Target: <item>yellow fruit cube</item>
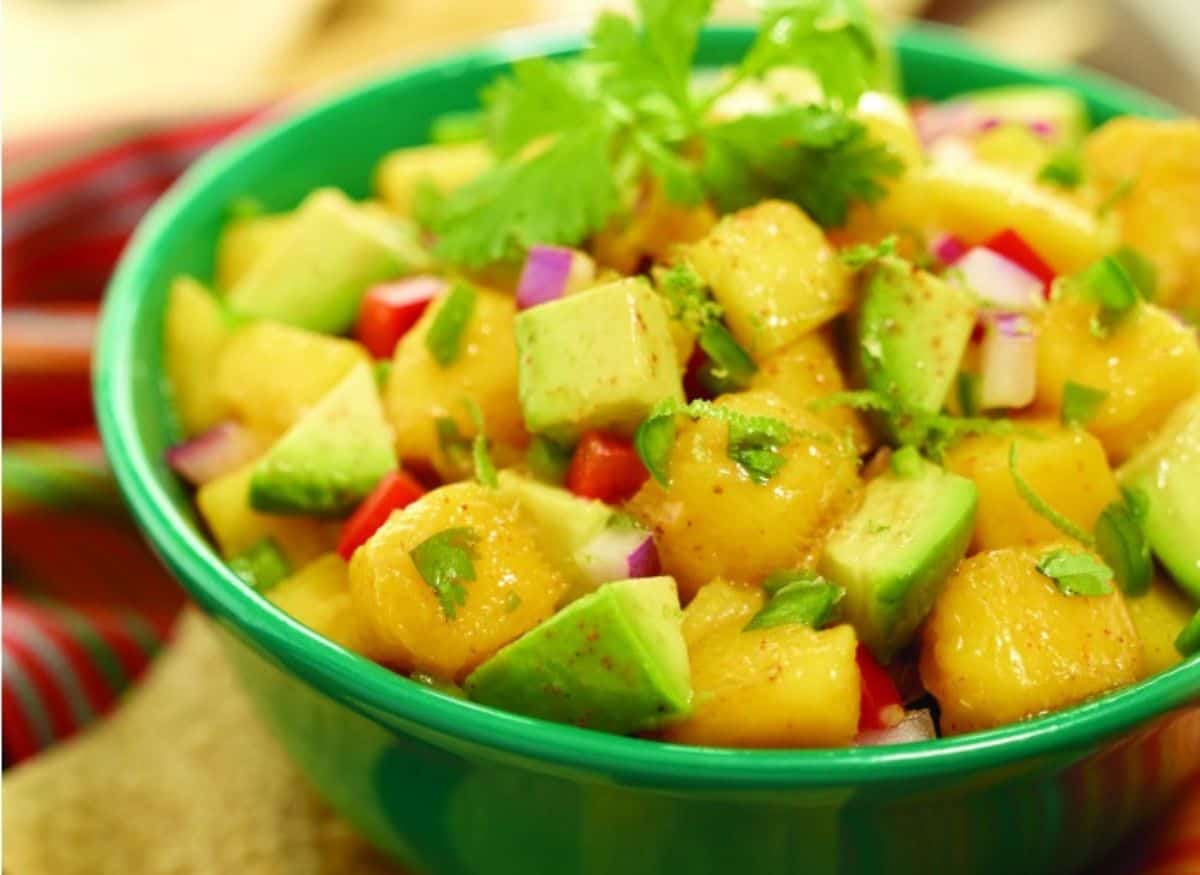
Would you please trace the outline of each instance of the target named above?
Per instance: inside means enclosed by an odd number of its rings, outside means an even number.
[[[1120,497],[1115,478],[1099,442],[1087,432],[1046,422],[1022,424],[1017,435],[983,435],[966,438],[952,448],[944,460],[948,470],[973,480],[978,490],[978,504],[971,552],[1044,543],[1063,536],[1020,495],[1009,467],[1010,447],[1016,443],[1019,473],[1024,481],[1055,510],[1089,533],[1105,507]]]
[[[1097,337],[1090,327],[1099,305],[1079,294],[1063,291],[1049,304],[1042,318],[1037,341],[1037,396],[1034,409],[1055,415],[1059,410],[1067,381],[1075,382],[1108,393],[1086,427],[1100,439],[1113,463],[1125,460],[1161,426],[1173,409],[1200,389],[1200,352],[1195,333],[1159,307],[1143,303],[1126,313],[1105,337]]]
[[[270,589],[267,594],[268,599],[292,617],[321,635],[349,650],[360,652],[364,649],[361,627],[350,596],[348,571],[345,561],[335,553],[327,553],[306,565],[302,569]]]
[[[762,592],[716,581],[704,587],[684,612],[684,634],[688,644],[693,688],[693,710],[690,718],[665,730],[666,739],[680,743],[733,747],[776,748],[843,746],[851,742],[857,730],[860,702],[860,677],[855,658],[857,643],[853,628],[845,624],[819,632],[798,623],[760,630],[742,631],[763,603]]]
[[[436,489],[392,517],[354,555],[350,565],[350,588],[360,617],[364,620],[370,656],[405,670],[418,670],[446,679],[460,679],[495,652],[551,615],[567,587],[567,580],[550,565],[538,548],[536,536],[517,504],[476,483],[464,482]],[[466,540],[471,577],[453,584],[456,593],[439,595],[415,564],[412,552],[430,539],[454,529]]]
[[[197,492],[196,503],[223,556],[227,559],[235,557],[264,539],[272,538],[295,568],[332,548],[337,532],[311,518],[268,515],[253,510],[249,502],[249,486],[255,463],[251,463],[203,485]]]
[[[287,227],[292,214],[256,216],[230,221],[222,230],[218,240],[216,254],[216,281],[219,289],[228,290],[247,274],[259,257],[281,238]]]
[[[1181,661],[1184,657],[1175,646],[1175,640],[1195,613],[1197,606],[1177,588],[1160,578],[1156,578],[1147,592],[1139,596],[1126,598],[1126,605],[1142,644],[1145,670],[1148,675],[1164,671]]]
[[[1144,670],[1141,643],[1120,592],[1116,590],[1105,596],[1066,595],[1035,567],[1044,555],[1062,544],[992,550],[966,559],[943,588],[924,630],[920,662],[921,680],[941,705],[941,730],[949,735],[985,729],[1058,710],[1138,680]]]
[[[647,259],[661,262],[667,260],[675,248],[698,240],[710,231],[717,221],[717,216],[710,204],[704,203],[694,206],[684,206],[670,201],[658,186],[649,186],[643,194],[631,217],[621,217],[591,240],[590,249],[598,264],[625,276],[637,272]]]
[[[437,192],[448,193],[472,181],[492,165],[491,153],[482,142],[418,146],[393,151],[381,160],[375,174],[374,187],[379,196],[388,207],[401,215],[411,215],[418,191],[425,185],[432,185]]]
[[[1114,202],[1113,211],[1120,222],[1122,239],[1149,258],[1158,271],[1158,302],[1167,308],[1200,310],[1200,129],[1200,120],[1161,121],[1126,117],[1113,120],[1094,132],[1085,143],[1085,168],[1098,198],[1111,197],[1120,189],[1132,185],[1127,194]]]
[[[477,404],[484,417],[487,433],[493,443],[521,448],[528,442],[518,398],[517,351],[514,332],[515,304],[510,297],[485,289],[478,289],[473,309],[461,339],[457,357],[444,367],[434,359],[425,342],[446,294],[434,300],[414,327],[397,344],[384,397],[385,410],[395,431],[397,452],[402,459],[431,462],[444,477],[453,479],[464,475],[440,445],[436,423],[439,418],[453,419],[461,436],[473,437],[477,430],[464,403],[468,399]]]
[[[181,275],[172,282],[165,320],[165,365],[172,396],[180,422],[186,434],[191,435],[213,426],[229,416],[230,408],[220,394],[212,376],[213,361],[218,360],[232,332],[221,304],[209,290],[192,278]]]
[[[794,204],[777,201],[767,201],[725,217],[708,235],[686,249],[686,258],[711,288],[715,299],[723,306],[729,330],[757,362],[847,310],[851,302],[849,274],[820,228]]]
[[[751,383],[751,389],[770,391],[788,404],[801,409],[808,409],[809,404],[828,395],[844,391],[847,386],[828,332],[820,331],[806,335],[775,353],[763,361]],[[860,455],[870,451],[875,443],[870,431],[859,414],[849,407],[835,406],[816,410],[815,415],[837,433],[848,435]]]
[[[656,533],[663,570],[675,577],[685,602],[707,581],[717,577],[752,585],[773,571],[814,563],[813,553],[822,536],[856,497],[860,488],[855,450],[812,413],[791,408],[771,393],[756,392],[724,396],[717,405],[747,415],[772,417],[786,423],[794,437],[779,450],[784,463],[766,483],[756,483],[728,453],[728,424],[709,417],[680,424],[669,458],[670,487],[665,488],[651,479],[631,502],[629,509]]]
[[[216,365],[216,385],[219,396],[240,419],[256,431],[268,437],[281,435],[310,407],[318,401],[356,365],[371,361],[366,350],[355,342],[266,321],[251,324],[239,330],[227,344]]]

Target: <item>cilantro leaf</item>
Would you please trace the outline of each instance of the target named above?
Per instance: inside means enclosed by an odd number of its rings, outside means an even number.
[[[765,114],[743,116],[705,129],[705,153],[701,174],[716,203],[724,211],[733,211],[775,196],[796,202],[819,223],[827,227],[843,224],[851,203],[858,199],[872,204],[887,193],[880,178],[898,176],[904,165],[883,145],[868,138],[865,126],[846,114],[827,106],[784,107]]]
[[[476,578],[473,560],[478,537],[474,531],[467,527],[455,527],[434,534],[410,551],[410,556],[418,572],[437,597],[445,617],[450,620],[455,619],[457,606],[465,605],[466,597],[465,583],[473,582]]]
[[[472,442],[472,456],[476,479],[482,484],[491,488],[498,488],[498,480],[496,468],[490,454],[489,445],[484,418],[478,404],[472,398],[464,398],[464,405],[476,429],[476,435]]]
[[[1082,184],[1083,178],[1083,170],[1082,157],[1077,149],[1063,149],[1053,154],[1045,164],[1040,169],[1037,177],[1038,181],[1054,185],[1064,189],[1071,190],[1078,188]]]
[[[1099,304],[1099,310],[1091,324],[1092,333],[1099,338],[1107,337],[1114,326],[1138,304],[1141,298],[1138,288],[1120,260],[1110,254],[1094,263],[1074,280],[1081,293]]]
[[[781,584],[782,578],[774,575],[764,582],[764,589],[771,582],[770,598],[760,611],[748,622],[743,631],[762,630],[790,624],[802,624],[818,630],[835,618],[838,604],[845,595],[844,589],[830,583],[822,577],[809,573],[782,572],[792,577],[790,581]]]
[[[1063,547],[1048,552],[1040,558],[1036,566],[1039,572],[1053,580],[1064,595],[1101,596],[1109,594],[1113,591],[1111,584],[1113,573],[1111,569],[1089,553],[1072,551]]]
[[[460,282],[454,284],[450,291],[442,301],[425,337],[425,344],[432,357],[443,368],[449,366],[457,359],[463,336],[475,306],[477,293],[470,285]]]
[[[483,92],[483,101],[487,109],[485,127],[489,143],[496,154],[502,159],[512,156],[531,143],[545,136],[591,124],[602,107],[595,93],[594,82],[590,82],[579,65],[553,62],[546,58],[532,58],[515,63],[510,75],[497,80]]]
[[[481,267],[494,262],[516,260],[531,244],[572,245],[601,229],[616,210],[620,202],[609,155],[614,132],[603,118],[561,135],[543,151],[528,160],[500,164],[446,197],[429,228],[437,237],[434,253],[445,262],[471,267]]]
[[[1089,547],[1095,544],[1093,537],[1064,515],[1056,510],[1037,494],[1019,472],[1017,443],[1015,440],[1010,444],[1008,464],[1010,473],[1018,493],[1034,512],[1048,521],[1061,532]]]
[[[890,74],[888,58],[878,39],[872,16],[865,0],[768,0],[764,3],[763,20],[758,36],[739,69],[739,78],[760,77],[770,69],[782,66],[797,66],[809,69],[817,76],[828,99],[851,107],[866,90],[887,87]]]
[[[1124,269],[1133,282],[1143,299],[1150,301],[1154,300],[1157,292],[1157,269],[1146,257],[1135,248],[1128,246],[1123,246],[1111,255]]]
[[[455,469],[463,471],[467,470],[467,458],[469,442],[461,432],[454,418],[446,416],[434,418],[434,424],[440,450]]]
[[[1064,385],[1061,407],[1061,421],[1067,425],[1085,425],[1094,418],[1100,407],[1108,396],[1108,392],[1070,381]]]
[[[1094,527],[1096,547],[1097,551],[1113,571],[1119,586],[1125,594],[1133,596],[1143,594],[1148,590],[1153,574],[1153,563],[1147,538],[1142,525],[1145,509],[1142,503],[1146,497],[1140,490],[1127,493],[1121,501],[1112,502],[1102,511]]]
[[[291,565],[274,539],[267,537],[255,543],[229,560],[229,568],[253,589],[263,593],[287,577],[291,572]]]
[[[852,269],[861,269],[881,259],[896,256],[897,252],[898,236],[890,235],[876,245],[868,244],[859,244],[840,251],[839,257],[843,264]]]

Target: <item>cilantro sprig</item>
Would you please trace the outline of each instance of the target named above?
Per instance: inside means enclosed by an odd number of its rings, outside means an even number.
[[[533,59],[521,62],[484,92],[483,129],[498,160],[491,170],[444,198],[421,198],[420,220],[437,237],[436,252],[444,262],[471,268],[516,259],[533,243],[577,245],[631,205],[645,180],[654,180],[672,202],[692,205],[708,197],[727,212],[772,196],[793,200],[824,225],[842,224],[853,201],[875,201],[884,194],[884,180],[901,172],[900,162],[847,112],[864,90],[889,85],[890,61],[863,0],[792,0],[768,5],[758,37],[740,65],[715,87],[702,94],[692,87],[691,74],[699,34],[711,10],[712,0],[637,0],[638,21],[612,12],[599,17],[589,48],[576,60]],[[709,117],[713,104],[731,90],[782,65],[810,69],[824,88],[827,104],[780,108],[723,122]]]
[[[465,603],[467,595],[465,584],[476,580],[476,574],[473,562],[478,537],[474,531],[467,527],[454,527],[434,534],[410,551],[410,556],[419,574],[436,595],[445,618],[451,620],[456,618],[457,608]]]
[[[1087,552],[1070,550],[1065,548],[1058,548],[1048,552],[1040,558],[1036,565],[1038,571],[1055,582],[1061,592],[1069,596],[1101,596],[1109,594],[1113,591],[1112,586],[1113,572],[1108,566]]]
[[[713,300],[700,276],[688,264],[679,264],[657,274],[657,288],[668,303],[672,317],[694,335],[707,360],[703,363],[698,376],[701,384],[715,395],[744,389],[757,371],[754,361],[728,330],[723,321],[724,311],[720,304]]]

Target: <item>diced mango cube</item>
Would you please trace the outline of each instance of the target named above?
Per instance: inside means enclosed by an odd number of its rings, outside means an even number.
[[[172,282],[165,320],[165,364],[172,396],[182,426],[186,434],[191,435],[207,429],[228,417],[230,409],[212,375],[214,362],[219,359],[232,331],[221,303],[208,289],[192,278],[181,275]]]
[[[292,617],[323,636],[347,649],[358,652],[363,650],[362,630],[349,591],[349,580],[346,562],[337,553],[327,553],[312,561],[297,572],[270,589],[267,594],[268,599]]]

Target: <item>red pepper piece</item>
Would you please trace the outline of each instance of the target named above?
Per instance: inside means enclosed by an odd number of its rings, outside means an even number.
[[[636,493],[649,476],[630,440],[600,432],[589,432],[582,437],[574,453],[566,478],[567,488],[576,495],[615,504],[625,501]]]
[[[432,300],[445,289],[445,282],[438,277],[420,276],[372,287],[365,295],[361,304],[356,334],[374,358],[384,359],[391,357],[398,342],[416,323]]]
[[[893,727],[903,719],[904,713],[902,700],[895,684],[888,673],[876,660],[864,644],[860,643],[857,648],[856,657],[861,677],[860,710],[859,731],[885,729]]]
[[[993,236],[983,244],[988,249],[1016,264],[1042,281],[1044,294],[1048,296],[1052,284],[1057,275],[1055,271],[1021,236],[1011,229],[1006,229]]]
[[[404,508],[425,494],[425,490],[409,475],[403,469],[389,473],[384,477],[344,524],[338,546],[338,553],[348,562],[355,550],[373,535],[386,521],[393,511]]]

